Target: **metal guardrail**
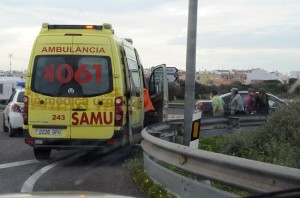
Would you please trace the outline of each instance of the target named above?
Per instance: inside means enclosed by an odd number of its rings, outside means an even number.
[[[169,108],[177,108],[184,109],[184,103],[169,103]]]
[[[296,187],[300,187],[300,170],[298,169],[285,167],[231,156],[195,149],[167,141],[174,141],[178,131],[182,131],[183,120],[174,120],[162,123],[158,123],[150,126],[143,129],[142,134],[144,139],[141,144],[144,151],[144,156],[147,156],[155,161],[165,162],[196,176],[234,186],[253,192],[268,192],[292,188]],[[206,122],[211,124],[221,121],[225,121],[223,119],[207,120]],[[246,124],[248,118],[244,118],[244,124]],[[172,189],[172,186],[166,186],[167,189]],[[186,197],[184,194],[180,197]],[[204,124],[202,121],[202,127]],[[151,177],[156,177],[152,175]]]
[[[208,118],[202,119],[201,124],[201,129],[204,130],[212,129],[217,128],[237,128],[251,126],[258,126],[265,122],[266,122],[267,118],[264,116],[254,115],[256,116],[250,115],[252,116],[244,116],[244,115],[239,117],[235,116],[223,117],[218,117]]]

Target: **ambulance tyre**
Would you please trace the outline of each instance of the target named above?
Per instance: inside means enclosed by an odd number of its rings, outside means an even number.
[[[10,123],[11,122],[8,123],[9,125],[8,131],[9,137],[15,137],[17,132],[17,130],[13,128],[12,127]]]
[[[122,145],[124,147],[128,147],[126,146],[131,145],[130,142],[130,138],[128,126],[124,129],[126,129],[123,136],[123,140]]]
[[[5,119],[3,114],[3,124],[2,122],[3,126],[3,131],[6,132],[8,131],[8,127],[6,126],[5,125]]]
[[[41,160],[48,160],[50,158],[51,150],[51,149],[35,148],[34,149],[34,154],[36,159],[40,161]]]

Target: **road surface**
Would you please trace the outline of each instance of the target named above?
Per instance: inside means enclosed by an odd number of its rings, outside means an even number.
[[[22,137],[9,137],[7,133],[2,131],[2,113],[1,111],[0,127],[0,194],[26,192],[49,191],[84,191],[101,192],[127,196],[140,197],[144,197],[144,195],[134,183],[129,171],[124,165],[124,160],[129,157],[134,148],[122,150],[121,149],[113,151],[107,154],[104,154],[98,151],[78,151],[74,150],[60,151],[53,151],[51,155],[51,159],[46,161],[36,161],[34,157],[32,148],[25,144]]]

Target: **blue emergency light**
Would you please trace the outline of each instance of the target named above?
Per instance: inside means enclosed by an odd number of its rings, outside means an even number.
[[[24,88],[25,86],[25,82],[16,82],[16,86],[21,87],[23,87]]]

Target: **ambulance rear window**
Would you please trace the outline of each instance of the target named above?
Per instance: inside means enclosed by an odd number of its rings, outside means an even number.
[[[110,58],[103,56],[79,56],[69,55],[57,56],[50,55],[46,56],[36,56],[34,66],[31,88],[33,91],[44,95],[58,97],[87,97],[101,95],[112,91],[112,71]]]

